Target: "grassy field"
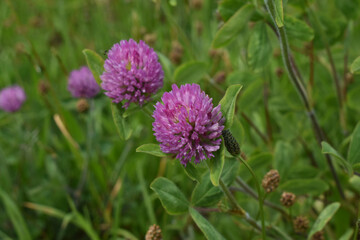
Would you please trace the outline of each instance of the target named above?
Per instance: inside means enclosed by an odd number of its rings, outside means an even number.
[[[355,172],[359,171],[360,127],[360,88],[359,65],[351,64],[360,54],[359,0],[341,0],[284,1],[284,20],[297,76],[303,81],[310,105],[307,112],[284,66],[278,38],[263,2],[255,0],[247,4],[256,10],[248,18],[240,17],[230,33],[220,31],[236,16],[247,1],[241,0],[208,1],[204,0],[138,0],[78,0],[1,0],[0,5],[0,89],[16,83],[24,88],[27,98],[20,111],[14,113],[0,112],[0,239],[143,239],[150,225],[159,224],[165,239],[217,239],[216,234],[210,235],[187,213],[172,215],[161,202],[157,193],[149,187],[156,177],[165,177],[174,182],[196,210],[226,239],[261,239],[261,234],[240,217],[231,215],[229,202],[219,188],[212,186],[206,163],[195,165],[200,181],[195,181],[190,178],[179,161],[169,156],[160,157],[136,151],[139,146],[150,143],[157,144],[152,128],[153,119],[149,114],[164,92],[171,90],[171,84],[198,83],[211,98],[216,106],[230,85],[241,84],[243,89],[235,100],[236,108],[231,130],[259,181],[272,168],[278,169],[281,177],[279,189],[263,197],[282,210],[264,206],[266,224],[276,232],[277,239],[306,239],[307,235],[296,233],[290,220],[298,216],[308,216],[310,230],[325,207],[338,201],[341,205],[322,227],[326,239],[355,239],[355,227],[359,211],[360,179]],[[122,39],[143,40],[157,52],[165,74],[164,86],[142,110],[133,104],[129,107],[126,118],[128,138],[122,140],[114,123],[109,99],[102,93],[89,100],[89,110],[83,114],[77,110],[77,99],[73,98],[67,89],[68,76],[71,71],[87,64],[83,50],[90,49],[106,60],[108,50]],[[260,224],[259,203],[239,184],[237,176],[255,190],[255,181],[245,166],[226,153],[223,178],[241,206]],[[316,114],[329,148],[319,145],[308,115]],[[336,172],[346,195],[342,199],[323,152],[331,152]],[[283,191],[295,192],[297,199],[295,205],[289,209],[282,206],[279,200]],[[223,35],[225,41],[215,48]],[[344,171],[349,162],[351,170]],[[196,194],[201,194],[201,198],[194,200]],[[334,79],[340,82],[337,88]]]

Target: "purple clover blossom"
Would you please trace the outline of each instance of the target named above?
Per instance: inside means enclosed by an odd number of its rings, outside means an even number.
[[[194,158],[194,162],[198,163],[207,158],[214,157],[213,152],[217,151],[220,147],[222,130],[224,129],[224,124],[225,120],[222,116],[220,109],[220,105],[214,108],[212,103],[212,99],[196,84],[187,84],[180,87],[180,89],[173,83],[172,91],[164,93],[162,97],[162,103],[157,101],[153,115],[155,119],[153,126],[154,134],[156,138],[160,143],[161,150],[165,153],[170,153],[177,154],[176,157],[184,166]]]
[[[26,99],[26,96],[24,91],[23,88],[17,85],[7,87],[1,90],[0,93],[0,108],[7,112],[14,112],[18,111]]]
[[[102,82],[101,87],[106,91],[105,94],[109,97],[113,99],[113,102],[118,103],[126,100],[123,107],[127,109],[131,102],[137,103],[141,106],[147,101],[149,101],[151,96],[159,90],[163,85],[164,72],[161,65],[158,61],[158,57],[154,50],[147,45],[142,40],[138,43],[131,39],[129,41],[123,40],[116,44],[108,51],[107,58],[104,65],[105,71],[101,76]]]
[[[74,98],[92,98],[98,94],[100,90],[99,86],[95,80],[89,68],[85,66],[84,66],[77,70],[74,70],[70,73],[68,81],[68,89]]]

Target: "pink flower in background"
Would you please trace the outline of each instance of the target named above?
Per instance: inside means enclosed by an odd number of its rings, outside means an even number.
[[[0,93],[0,108],[7,112],[14,112],[18,111],[26,99],[26,96],[24,91],[23,88],[17,85],[7,87],[1,90]]]
[[[89,68],[85,66],[84,66],[77,70],[73,70],[70,74],[68,81],[68,89],[74,98],[92,98],[98,94],[100,90],[99,86],[95,80]]]
[[[161,150],[165,153],[170,153],[177,154],[176,158],[180,160],[184,166],[194,158],[194,162],[198,163],[207,158],[214,157],[213,152],[217,151],[220,147],[222,130],[224,129],[224,119],[220,110],[220,105],[214,108],[212,103],[212,99],[202,91],[199,85],[195,84],[187,84],[180,87],[180,89],[173,83],[172,91],[164,93],[162,100],[163,103],[159,102],[155,105],[155,109],[153,116],[155,119],[153,126],[154,134],[160,143]]]
[[[123,40],[116,44],[108,51],[107,58],[104,65],[105,71],[101,76],[102,83],[101,86],[106,92],[105,93],[108,97],[112,98],[115,103],[126,101],[123,107],[127,109],[131,102],[142,105],[150,99],[151,95],[155,94],[163,85],[164,72],[163,71],[161,65],[158,61],[158,57],[154,50],[147,45],[142,40],[138,43],[131,39],[129,41]]]

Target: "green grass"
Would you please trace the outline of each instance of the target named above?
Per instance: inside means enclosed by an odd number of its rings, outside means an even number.
[[[108,0],[87,0],[77,1],[55,0],[3,0],[0,4],[0,89],[16,83],[24,87],[28,99],[19,112],[12,114],[0,111],[0,239],[143,239],[150,225],[157,223],[162,228],[164,239],[204,239],[203,235],[188,214],[174,216],[167,214],[157,196],[149,187],[154,178],[161,176],[172,179],[189,200],[196,183],[187,176],[178,160],[158,157],[135,151],[139,146],[149,143],[157,143],[152,131],[152,119],[145,112],[133,110],[126,119],[132,132],[130,139],[125,141],[120,138],[113,120],[109,99],[102,93],[90,102],[90,110],[86,113],[77,113],[76,102],[67,90],[67,77],[70,71],[86,64],[82,49],[92,49],[105,59],[107,50],[122,39],[147,39],[151,33],[157,36],[152,46],[159,55],[165,73],[164,88],[153,98],[158,101],[164,92],[170,90],[172,83],[183,84],[187,79],[182,80],[177,73],[181,64],[196,63],[205,68],[205,73],[200,69],[194,77],[191,71],[189,78],[201,85],[217,106],[230,84],[242,84],[243,88],[236,102],[236,113],[231,131],[240,142],[242,151],[246,153],[250,165],[259,179],[270,169],[283,160],[284,154],[275,149],[286,141],[291,159],[281,184],[294,179],[320,179],[329,187],[318,196],[302,194],[292,210],[292,215],[308,215],[312,225],[322,208],[314,208],[314,199],[326,199],[330,202],[340,201],[336,188],[301,102],[286,73],[276,75],[284,68],[276,35],[268,25],[264,24],[254,28],[253,24],[267,20],[265,8],[261,7],[230,44],[211,53],[213,39],[224,20],[218,20],[218,10],[227,20],[245,1],[226,0],[220,5],[215,1],[204,1],[201,9],[195,9],[188,1]],[[344,104],[347,128],[342,130],[339,120],[339,109],[329,61],[314,20],[307,7],[300,1],[288,1],[284,12],[308,23],[314,30],[314,81],[312,87],[309,60],[310,42],[290,37],[290,45],[319,120],[331,146],[346,158],[351,137],[360,116],[360,75],[354,75],[347,88]],[[311,1],[311,8],[322,23],[342,86],[344,71],[344,52],[348,60],[347,67],[360,53],[360,35],[359,10],[342,5],[340,0],[324,1]],[[341,166],[335,165],[348,199],[328,225],[327,232],[329,239],[339,239],[348,229],[353,228],[357,211],[354,203],[359,200],[358,178],[351,182]],[[250,225],[238,218],[219,212],[202,215],[227,239],[258,239],[260,235],[250,230]],[[250,42],[255,31],[266,31],[268,48],[257,64],[249,60]],[[279,213],[270,208],[265,208],[266,223],[272,223],[296,239],[302,237],[293,233],[291,223],[282,220]],[[240,192],[235,194],[241,206],[255,219],[258,215],[258,201]],[[179,42],[184,51],[179,65],[170,58],[173,42]],[[235,171],[254,188],[254,182],[243,165]],[[266,198],[279,206],[281,188]],[[45,94],[39,92],[39,83],[44,81],[50,84],[51,90]],[[223,82],[214,82],[214,76],[220,71],[225,71],[227,77]],[[264,142],[251,124],[264,134],[268,140]],[[203,174],[206,170],[206,164],[199,164],[196,168]],[[255,51],[261,51],[262,47],[253,42]],[[146,106],[152,112],[155,101]],[[264,2],[254,0],[258,5],[262,6]],[[244,114],[250,118],[252,124],[244,118]],[[220,204],[228,205],[224,198]]]

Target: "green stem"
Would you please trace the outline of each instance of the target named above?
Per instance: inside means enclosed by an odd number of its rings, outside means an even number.
[[[264,197],[260,187],[260,184],[254,172],[251,167],[241,156],[239,156],[235,157],[247,167],[249,171],[252,175],[255,181],[257,190],[258,192],[258,200],[259,204],[261,221],[262,229],[262,239],[264,240],[266,239],[265,228],[265,222],[263,206],[264,202]]]
[[[292,62],[286,32],[284,26],[278,27],[275,20],[275,9],[274,5],[273,0],[264,0],[267,10],[271,18],[275,29],[279,38],[281,50],[282,55],[284,63],[291,80],[300,96],[303,102],[313,127],[314,132],[317,139],[317,143],[321,146],[321,142],[325,141],[325,137],[321,129],[314,111],[310,105],[306,90],[302,82],[297,76],[296,71],[294,68],[294,62]],[[326,160],[336,184],[338,190],[342,199],[346,199],[344,193],[338,177],[332,162],[330,155],[326,154],[325,155]]]
[[[243,180],[239,177],[237,177],[235,181],[243,188],[241,190],[245,193],[246,193],[252,197],[257,200],[259,200],[259,197],[251,187]],[[289,219],[291,219],[290,218],[286,211],[285,211],[279,206],[271,202],[264,199],[263,205],[267,206],[273,209],[278,211],[282,214],[284,218]]]
[[[230,202],[230,203],[232,206],[236,211],[237,212],[241,214],[239,215],[245,216],[246,214],[246,212],[240,207],[235,198],[227,187],[221,179],[219,181],[219,185],[222,190],[225,194]]]

